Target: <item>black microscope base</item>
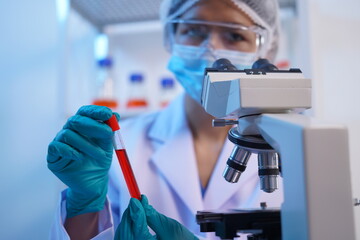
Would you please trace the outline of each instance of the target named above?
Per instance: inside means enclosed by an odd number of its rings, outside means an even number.
[[[281,240],[281,217],[279,209],[252,209],[250,210],[231,210],[224,212],[198,211],[196,215],[196,220],[200,227],[200,232],[215,232],[217,236],[223,239],[232,239],[238,236],[237,232],[248,233],[252,234],[248,236],[248,240]]]

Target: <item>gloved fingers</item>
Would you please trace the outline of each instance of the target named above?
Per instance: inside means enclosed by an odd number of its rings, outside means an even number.
[[[115,234],[114,240],[118,240],[127,239],[131,240],[133,239],[131,230],[132,226],[131,218],[129,214],[129,209],[127,208],[124,212],[121,219],[120,223],[117,228]]]
[[[87,138],[69,129],[63,129],[56,136],[54,141],[56,141],[64,143],[87,155],[91,156],[92,158],[99,159],[107,158],[108,157],[106,151],[105,151],[100,147],[92,142]],[[110,143],[109,144],[111,147]]]
[[[47,157],[48,167],[51,171],[55,172],[59,172],[63,170],[67,167],[78,163],[84,157],[82,153],[78,152],[77,150],[66,144],[61,142],[54,141],[49,144]]]
[[[145,210],[147,209],[145,208],[149,206],[149,205],[147,196],[143,194],[141,194],[141,200],[140,201]]]
[[[134,232],[137,237],[137,239],[153,239],[153,237],[150,233],[147,224],[145,212],[142,205],[141,205],[140,201],[134,198],[131,198],[130,201],[129,205],[130,213],[134,226]]]
[[[149,205],[147,197],[144,195],[142,195],[141,198],[141,203],[145,211],[146,216],[148,224],[152,230],[153,229],[158,235],[167,227],[166,224],[166,217],[163,215],[159,213],[150,205]]]
[[[147,222],[149,226],[157,235],[157,239],[162,240],[172,239],[173,240],[198,240],[198,238],[185,227],[177,221],[162,214],[158,212],[150,205],[149,205],[147,197],[143,194],[141,197],[141,203],[144,208],[146,214]]]
[[[120,117],[119,113],[115,112],[112,113],[115,114],[115,115],[117,119],[117,121],[120,121]]]
[[[79,115],[91,118],[95,120],[105,121],[109,119],[112,115],[113,114],[112,110],[108,108],[103,106],[91,105],[86,105],[88,106],[83,106],[77,111],[76,115]]]
[[[113,239],[118,240],[124,239],[129,240],[136,240],[140,239],[145,240],[151,240],[156,239],[150,233],[147,225],[145,213],[143,208],[140,202],[136,199],[132,198],[130,200],[128,208],[124,212],[119,225],[116,231],[115,238]]]
[[[105,123],[98,120],[93,119],[89,117],[79,115],[75,115],[71,117],[70,117],[64,126],[63,129],[70,129],[75,131],[82,135],[92,138],[106,139],[110,139],[112,137],[113,133],[110,127],[106,124]]]
[[[158,213],[148,202],[148,197],[147,199],[146,195],[142,194],[141,197],[141,203],[145,211],[147,217],[152,217],[154,215],[155,217]]]

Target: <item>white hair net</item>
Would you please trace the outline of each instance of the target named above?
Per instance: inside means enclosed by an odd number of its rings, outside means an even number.
[[[253,22],[266,30],[267,34],[263,48],[259,56],[267,58],[271,61],[274,61],[278,49],[279,41],[279,18],[278,9],[279,9],[277,0],[225,0],[232,2],[241,10],[248,15]],[[165,27],[164,32],[164,42],[167,49],[171,50],[170,36],[171,32],[170,28],[166,26],[166,23],[171,20],[178,18],[199,1],[207,1],[205,0],[163,0],[160,9],[160,18]]]

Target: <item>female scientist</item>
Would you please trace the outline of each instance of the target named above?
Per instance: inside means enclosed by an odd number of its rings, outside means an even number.
[[[168,66],[185,90],[185,94],[178,97],[163,111],[142,116],[122,122],[122,132],[130,159],[143,196],[141,202],[133,199],[129,202],[129,195],[117,162],[113,163],[112,130],[105,123],[113,114],[110,109],[98,106],[85,106],[79,109],[75,116],[71,117],[49,146],[47,159],[48,167],[68,188],[61,194],[61,202],[51,234],[51,239],[113,239],[116,228],[116,239],[152,239],[147,227],[151,227],[157,235],[158,239],[196,239],[195,235],[199,237],[214,238],[199,231],[200,227],[195,222],[196,210],[241,208],[258,207],[260,202],[266,201],[269,207],[279,207],[282,201],[282,192],[267,194],[260,191],[257,170],[257,160],[251,158],[247,168],[237,184],[229,184],[221,176],[233,146],[227,139],[227,133],[230,127],[212,128],[212,117],[205,112],[199,103],[204,68],[211,66],[216,59],[227,58],[239,69],[250,68],[253,62],[261,56],[274,61],[277,49],[279,36],[278,21],[278,6],[276,0],[164,0],[159,13],[164,24],[165,45],[171,54]],[[152,207],[148,204],[147,199],[151,202]]]

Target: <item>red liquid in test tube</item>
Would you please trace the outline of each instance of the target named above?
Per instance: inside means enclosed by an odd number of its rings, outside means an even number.
[[[120,132],[120,128],[115,115],[114,115],[108,120],[104,122],[111,127],[114,133],[113,139],[113,143],[118,160],[124,176],[125,181],[127,185],[130,195],[132,198],[136,198],[139,200],[141,199],[141,195],[133,172],[130,163],[129,159],[127,155],[126,150],[121,137]]]

